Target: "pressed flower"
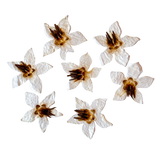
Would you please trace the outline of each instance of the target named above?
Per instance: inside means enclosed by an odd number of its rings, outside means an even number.
[[[143,104],[143,99],[142,95],[138,89],[139,88],[145,88],[149,87],[152,83],[154,79],[155,78],[153,78],[146,76],[139,78],[139,77],[142,72],[142,68],[138,61],[137,63],[132,64],[129,68],[128,66],[127,79],[122,72],[111,72],[110,76],[111,76],[112,81],[116,84],[117,84],[121,85],[119,89],[116,92],[114,98],[114,100],[120,101],[125,100],[127,96],[131,96],[133,100],[139,103]]]
[[[52,106],[55,102],[55,92],[54,92],[49,95],[40,103],[39,104],[39,100],[38,96],[32,93],[26,92],[25,95],[25,100],[26,102],[32,109],[27,112],[26,113],[21,120],[21,121],[26,122],[32,122],[37,118],[39,118],[39,124],[42,131],[43,132],[45,132],[47,127],[49,123],[48,118],[54,117],[58,117],[63,115],[63,114],[59,112],[55,109],[57,107],[52,107],[51,109],[51,104]]]
[[[74,52],[74,51],[71,45],[76,46],[74,45],[78,45],[88,40],[83,36],[83,34],[82,33],[78,31],[71,33],[70,34],[71,27],[68,20],[68,16],[67,16],[61,20],[58,25],[54,24],[54,27],[50,26],[46,23],[44,24],[46,33],[48,37],[52,38],[52,40],[48,42],[44,45],[44,52],[43,56],[44,56],[48,55],[52,53],[56,50],[60,48],[60,55],[63,60],[67,59],[66,58],[66,53],[69,52]]]
[[[69,123],[78,124],[83,124],[82,130],[85,135],[89,138],[91,139],[93,137],[95,130],[95,121],[100,127],[105,128],[106,128],[113,125],[113,124],[106,120],[105,116],[102,114],[101,113],[101,112],[105,106],[106,102],[107,99],[97,99],[92,102],[91,106],[89,106],[89,104],[77,98],[75,98],[76,102],[76,107],[77,109],[75,110],[76,114],[71,117],[67,122]]]
[[[100,58],[102,65],[104,65],[108,63],[112,60],[113,54],[115,54],[115,60],[120,64],[124,66],[126,66],[127,65],[130,58],[130,57],[126,51],[125,52],[124,48],[132,46],[136,44],[140,39],[137,37],[123,36],[125,37],[121,38],[121,34],[122,32],[118,22],[116,21],[110,26],[109,31],[110,32],[106,32],[106,36],[101,35],[99,36],[94,37],[99,44],[107,48],[102,54],[101,52]]]
[[[33,89],[38,92],[41,93],[42,89],[42,83],[38,75],[45,73],[54,66],[51,66],[51,65],[44,62],[38,63],[40,64],[35,65],[35,59],[32,48],[29,50],[28,50],[24,58],[24,63],[23,61],[13,62],[8,62],[8,64],[12,69],[17,71],[21,73],[17,76],[13,78],[12,83],[13,88],[20,86],[22,84],[28,80],[29,80]]]
[[[87,52],[85,55],[81,56],[80,61],[80,62],[79,66],[73,63],[62,63],[63,68],[68,75],[67,76],[71,78],[69,81],[69,89],[73,89],[77,87],[81,81],[82,83],[82,85],[86,90],[91,91],[93,90],[93,86],[92,83],[91,78],[96,78],[98,76],[101,69],[102,68],[96,68],[96,67],[92,69],[89,72],[88,70],[92,62],[92,60],[90,56],[89,56]]]

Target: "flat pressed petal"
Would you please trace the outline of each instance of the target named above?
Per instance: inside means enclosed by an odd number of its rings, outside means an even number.
[[[122,47],[125,48],[126,47],[130,47],[136,44],[140,39],[141,38],[135,37],[125,36],[122,38],[121,39],[123,43]]]
[[[31,66],[34,65],[35,65],[35,58],[32,48],[28,50],[24,57],[24,61],[26,64],[30,64]]]
[[[33,122],[35,119],[36,115],[34,114],[35,110],[34,109],[30,109],[32,110],[27,111],[21,120],[21,121],[26,122]]]
[[[136,91],[136,97],[132,99],[138,103],[143,104],[143,98],[141,93],[137,88]]]
[[[92,62],[92,60],[88,53],[85,54],[80,57],[80,65],[78,66],[83,67],[87,70],[88,70]]]
[[[113,55],[106,50],[100,54],[100,60],[102,65],[104,65],[112,61]]]
[[[94,67],[90,72],[89,70],[88,76],[91,78],[96,78],[99,74],[99,73],[101,70],[101,68]]]
[[[50,27],[53,31],[55,28],[56,27],[51,27],[46,23],[44,23],[45,33],[49,38],[53,38],[53,36],[51,34]]]
[[[144,77],[139,78],[137,88],[147,88],[148,87],[153,83],[154,79],[154,78],[148,76],[144,76]]]
[[[76,124],[83,124],[84,122],[85,121],[80,121],[74,118],[75,117],[77,117],[77,114],[73,115],[67,122],[69,123]]]
[[[32,107],[33,108],[35,108],[37,104],[38,106],[39,104],[39,97],[33,93],[27,92],[25,94],[25,100],[27,104],[28,105]]]
[[[74,45],[78,45],[88,40],[83,36],[83,34],[81,32],[77,31],[70,34],[71,41],[70,39],[70,41],[71,45],[76,46]]]
[[[46,96],[44,100],[39,104],[43,105],[41,104],[46,104],[46,108],[47,106],[48,108],[53,104],[55,103],[55,92],[52,92],[50,95]]]
[[[47,130],[51,128],[52,127],[50,127],[52,122],[45,117],[42,117],[42,118],[38,116],[36,118],[35,124],[38,130],[38,133],[43,136],[44,136]]]
[[[75,97],[76,104],[76,108],[79,109],[90,109],[90,107],[88,103],[79,99]]]
[[[46,73],[46,72],[52,68],[53,68],[53,66],[47,63],[43,62],[39,63],[36,65],[36,74],[38,75]]]
[[[91,139],[93,137],[95,130],[95,124],[93,121],[91,124],[85,123],[84,124],[82,128],[83,133],[89,138]]]
[[[60,21],[58,25],[59,27],[64,29],[64,31],[69,33],[71,29],[71,27],[68,20],[68,15]]]
[[[14,88],[19,86],[28,80],[29,79],[22,76],[24,75],[20,74],[19,75],[14,77],[12,80],[12,87]]]
[[[15,62],[11,61],[13,62],[7,62],[10,68],[16,71],[20,72],[20,70],[14,65],[16,64],[20,64],[20,61]]]
[[[78,69],[81,68],[77,65],[73,63],[69,63],[71,62],[67,63],[61,63],[63,68],[66,73],[71,73],[68,71],[76,70],[74,69]]]
[[[86,79],[82,81],[82,85],[84,89],[92,92],[93,90],[93,86],[92,82],[90,78],[86,78]]]
[[[113,83],[121,85],[123,82],[124,79],[125,81],[125,77],[123,73],[121,72],[116,72],[112,71],[110,74],[111,79]]]
[[[123,86],[122,86],[119,88],[118,89],[115,94],[113,100],[120,101],[125,100],[127,96],[127,93],[123,90]]]
[[[105,30],[108,30],[106,31],[110,33],[111,31],[111,34],[113,30],[114,32],[115,33],[119,36],[121,37],[123,35],[124,31],[124,27],[122,23],[120,18],[114,18],[108,22],[105,28]]]
[[[55,117],[63,116],[64,115],[60,112],[59,112],[55,109],[53,109],[52,112],[53,113]]]
[[[133,79],[137,79],[143,71],[142,68],[142,67],[139,63],[138,61],[137,63],[135,63],[128,67],[127,76],[128,77],[132,77]]]
[[[106,47],[107,49],[108,46],[106,42],[107,42],[107,40],[104,34],[102,33],[94,33],[96,34],[91,34],[90,37],[90,41],[94,46],[98,48],[102,48]]]
[[[120,64],[124,66],[127,66],[128,62],[130,58],[129,54],[127,52],[126,53],[124,49],[121,49],[117,52],[115,52],[115,60]]]
[[[42,89],[42,83],[40,78],[36,75],[35,76],[29,79],[32,87],[34,90],[40,93],[41,93]]]

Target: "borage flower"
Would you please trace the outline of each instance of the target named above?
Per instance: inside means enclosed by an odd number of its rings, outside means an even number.
[[[55,109],[56,107],[51,108],[51,104],[52,106],[55,102],[55,92],[54,92],[49,95],[40,103],[39,104],[39,100],[38,96],[32,93],[26,92],[25,95],[25,100],[26,102],[32,109],[27,112],[26,113],[21,120],[21,121],[26,122],[32,122],[36,119],[34,118],[39,118],[39,122],[42,132],[45,132],[48,125],[49,124],[48,117],[50,118],[53,117],[58,117],[63,115],[63,114],[59,112]]]
[[[76,108],[78,108],[74,111],[78,113],[74,115],[66,122],[76,124],[83,124],[82,130],[85,135],[91,139],[93,137],[95,130],[95,121],[100,127],[105,128],[106,128],[113,125],[112,123],[108,122],[103,114],[101,114],[101,112],[105,106],[106,102],[107,99],[97,99],[92,102],[91,106],[89,106],[89,104],[77,98],[75,98],[76,102]]]
[[[92,62],[92,60],[90,56],[89,56],[87,52],[85,55],[81,56],[80,60],[80,64],[79,66],[73,63],[62,63],[63,69],[66,70],[64,71],[70,75],[66,75],[72,78],[70,79],[69,84],[69,89],[73,89],[77,87],[81,81],[82,83],[82,85],[86,90],[91,91],[93,90],[93,86],[92,83],[91,78],[96,78],[98,76],[101,69],[102,68],[93,68],[92,70],[88,71],[89,68]]]
[[[8,62],[8,64],[12,69],[17,71],[21,73],[17,76],[13,78],[12,83],[12,87],[14,88],[18,86],[19,86],[28,80],[29,80],[33,89],[38,92],[41,93],[42,89],[42,83],[38,75],[45,73],[54,66],[51,66],[51,65],[44,62],[38,63],[40,64],[35,65],[35,59],[32,48],[26,53],[26,54],[24,58],[24,63],[23,61],[13,62]]]
[[[111,54],[115,54],[115,60],[120,64],[124,66],[126,66],[128,62],[130,57],[127,52],[125,52],[124,48],[132,46],[136,44],[140,39],[137,37],[124,36],[123,38],[120,37],[122,32],[118,22],[116,21],[110,26],[109,31],[110,32],[106,32],[106,37],[102,35],[94,37],[99,44],[108,48],[103,52],[101,53],[100,58],[102,65],[104,65],[108,63],[112,60],[113,55]]]
[[[154,79],[155,78],[153,78],[146,76],[139,78],[139,77],[142,72],[142,68],[138,61],[137,63],[132,64],[129,68],[128,66],[127,78],[125,78],[124,74],[121,72],[111,72],[111,74],[110,75],[113,82],[113,83],[121,85],[121,86],[116,92],[114,98],[114,100],[120,101],[125,100],[127,96],[131,96],[133,100],[137,102],[142,104],[143,103],[143,99],[142,95],[138,89],[139,88],[145,88],[149,87],[152,83]]]
[[[60,48],[60,55],[63,60],[67,59],[66,58],[66,53],[69,52],[74,52],[74,51],[71,45],[75,46],[76,45],[80,44],[88,40],[83,36],[83,34],[82,33],[77,31],[72,33],[69,33],[71,29],[71,27],[68,21],[68,16],[65,17],[65,18],[60,21],[58,25],[55,24],[54,27],[50,26],[46,23],[44,24],[46,33],[52,40],[46,43],[44,47],[44,56],[48,55],[52,53],[56,50]]]

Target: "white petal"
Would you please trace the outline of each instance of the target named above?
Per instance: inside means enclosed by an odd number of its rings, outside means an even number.
[[[113,55],[106,50],[100,54],[100,60],[102,65],[104,65],[112,61],[112,59]]]
[[[125,77],[123,73],[121,72],[113,72],[113,70],[110,74],[111,79],[113,83],[121,85],[123,81],[124,79],[125,81]]]
[[[132,77],[133,79],[137,79],[143,71],[142,68],[142,67],[139,63],[138,61],[137,63],[135,63],[128,67],[127,76],[128,77]]]
[[[53,38],[53,36],[51,34],[50,28],[53,30],[56,28],[54,27],[49,26],[47,23],[44,23],[45,33],[49,38]]]
[[[73,89],[77,87],[81,81],[79,80],[75,82],[74,81],[74,80],[70,81],[69,80],[69,84],[68,88],[69,90]]]
[[[115,52],[115,60],[120,64],[124,66],[127,66],[128,62],[130,58],[129,54],[127,52],[126,53],[124,49],[120,49],[120,50],[117,51],[119,52]]]
[[[125,100],[127,96],[126,92],[123,90],[123,86],[122,86],[119,88],[118,89],[115,94],[113,100],[120,101]]]
[[[134,37],[126,36],[121,39],[123,43],[123,47],[122,45],[123,48],[128,47],[130,47],[136,44],[140,39],[138,37]]]
[[[16,71],[20,72],[20,70],[14,65],[16,64],[20,64],[20,61],[16,61],[18,62],[7,62],[10,68]]]
[[[39,97],[33,93],[27,92],[25,94],[25,100],[27,104],[33,108],[37,107],[35,106],[38,105],[39,105]]]
[[[144,77],[139,78],[137,88],[147,88],[148,87],[153,83],[154,79],[154,78],[148,76],[144,76]]]
[[[106,47],[107,49],[108,46],[106,42],[107,42],[106,36],[102,33],[94,33],[96,34],[91,34],[90,37],[90,41],[94,46],[98,48],[102,48]]]
[[[55,116],[56,117],[63,116],[63,114],[59,112],[55,109],[53,109],[52,112]]]
[[[40,93],[41,93],[42,89],[42,83],[40,79],[36,74],[35,76],[29,79],[32,87],[34,90]]]
[[[96,78],[99,74],[99,73],[101,70],[101,68],[94,67],[90,72],[89,70],[88,76],[91,78]]]
[[[44,132],[45,132],[49,123],[49,122],[46,116],[43,116],[41,119],[39,116],[39,121],[40,127],[43,133]]]
[[[59,27],[64,29],[65,32],[70,32],[71,28],[71,27],[68,20],[68,15],[60,21],[58,25]]]
[[[33,122],[35,119],[36,115],[34,114],[35,110],[36,109],[32,109],[28,111],[27,111],[21,120],[21,121],[26,122]]]
[[[75,117],[77,117],[77,114],[73,115],[67,122],[69,123],[78,124],[83,124],[84,122],[85,121],[80,121],[74,118]]]
[[[39,63],[36,65],[36,74],[38,75],[46,73],[46,72],[52,68],[53,68],[53,66],[47,63],[43,62]]]
[[[26,55],[24,57],[24,61],[26,64],[30,64],[31,66],[35,65],[35,58],[32,48],[31,49],[27,51]]]
[[[106,31],[110,33],[111,31],[111,34],[113,30],[115,34],[116,33],[118,36],[122,36],[124,32],[124,28],[120,18],[114,18],[108,22],[105,28],[105,30],[108,30]]]
[[[84,124],[82,128],[83,133],[89,138],[91,139],[93,137],[95,130],[95,124],[93,121],[91,124],[85,123]]]
[[[52,92],[50,95],[46,96],[44,100],[39,104],[43,105],[41,104],[46,104],[46,108],[47,106],[48,108],[53,104],[55,103],[55,92]]]
[[[79,66],[73,63],[69,63],[71,62],[67,63],[61,63],[63,68],[66,73],[71,73],[69,71],[75,70],[81,68]]]
[[[92,82],[90,78],[86,78],[86,79],[82,81],[82,85],[84,89],[92,92],[93,90],[93,86]]]
[[[83,67],[87,70],[88,70],[92,62],[92,60],[88,53],[85,54],[80,57],[80,65],[78,66]]]
[[[70,34],[71,41],[70,39],[70,41],[71,45],[76,46],[74,45],[78,45],[88,40],[83,36],[84,35],[80,32],[77,31]]]
[[[19,75],[14,77],[12,80],[12,87],[14,88],[19,86],[28,80],[27,76],[26,78],[22,76],[24,75],[20,74]]]
[[[89,104],[86,102],[79,99],[75,97],[76,103],[76,108],[79,109],[90,109]]]
[[[137,88],[136,91],[136,97],[132,99],[138,103],[143,104],[143,98],[141,93]]]

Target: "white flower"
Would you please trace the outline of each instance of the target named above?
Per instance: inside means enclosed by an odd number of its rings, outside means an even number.
[[[43,132],[45,132],[47,127],[49,123],[49,122],[47,117],[51,118],[52,116],[57,117],[62,116],[63,114],[59,112],[55,109],[56,107],[51,108],[51,104],[52,106],[55,102],[55,92],[54,92],[49,95],[40,103],[39,104],[39,100],[38,96],[32,93],[26,92],[25,95],[25,100],[26,102],[32,109],[27,112],[26,113],[21,120],[21,121],[26,122],[32,122],[36,119],[34,118],[39,118],[39,124],[42,131]]]
[[[130,56],[126,53],[124,49],[125,47],[129,47],[135,45],[140,39],[137,37],[124,36],[123,38],[120,37],[122,32],[118,22],[116,21],[111,25],[109,29],[109,34],[107,31],[106,33],[106,37],[102,35],[94,37],[99,44],[107,48],[102,54],[101,52],[100,58],[102,65],[104,65],[108,63],[112,60],[112,54],[115,54],[115,60],[120,64],[124,66],[126,66],[128,63]]]
[[[72,33],[69,33],[71,29],[71,27],[68,21],[68,16],[67,16],[61,20],[57,26],[55,23],[54,27],[50,26],[47,24],[46,23],[44,24],[46,33],[48,37],[52,38],[53,39],[45,44],[43,52],[44,52],[43,56],[44,56],[48,55],[52,53],[56,50],[60,48],[60,55],[63,60],[67,59],[66,58],[66,53],[69,52],[74,52],[74,51],[71,45],[75,46],[76,45],[80,44],[88,40],[83,36],[83,34],[82,33],[77,31]]]
[[[54,66],[51,66],[51,65],[44,62],[38,63],[40,64],[35,65],[35,59],[32,48],[29,50],[28,50],[24,58],[24,63],[23,61],[13,62],[8,62],[8,64],[12,69],[17,71],[21,73],[17,76],[13,78],[12,83],[13,88],[19,86],[28,80],[29,80],[33,89],[38,92],[41,93],[42,89],[42,83],[38,75],[45,73]]]
[[[146,76],[139,78],[139,77],[142,72],[142,68],[138,61],[137,63],[132,64],[129,68],[128,66],[127,78],[125,78],[124,74],[121,72],[111,72],[111,74],[110,75],[113,83],[121,85],[121,86],[116,92],[114,98],[114,100],[121,101],[126,99],[126,97],[130,95],[134,101],[135,101],[139,103],[143,104],[143,99],[142,95],[138,89],[139,88],[145,88],[149,87],[152,83],[154,79],[155,78],[153,78]]]
[[[77,98],[75,98],[76,102],[76,108],[78,108],[74,111],[78,113],[74,115],[66,122],[76,124],[83,124],[82,130],[85,135],[91,139],[93,137],[95,130],[95,121],[100,127],[105,128],[106,128],[113,125],[112,123],[108,122],[103,114],[101,114],[101,112],[105,106],[106,102],[107,99],[97,99],[92,102],[91,106],[89,106],[89,104]]]
[[[92,62],[92,60],[90,56],[89,56],[87,52],[85,55],[81,56],[80,60],[80,64],[79,66],[73,63],[62,63],[63,69],[66,70],[64,71],[70,75],[66,75],[68,76],[72,77],[71,78],[69,82],[69,89],[73,89],[77,87],[81,81],[82,83],[82,85],[86,90],[91,91],[93,90],[93,86],[92,83],[91,78],[96,78],[98,76],[101,69],[102,68],[94,68],[89,71],[88,70]]]

